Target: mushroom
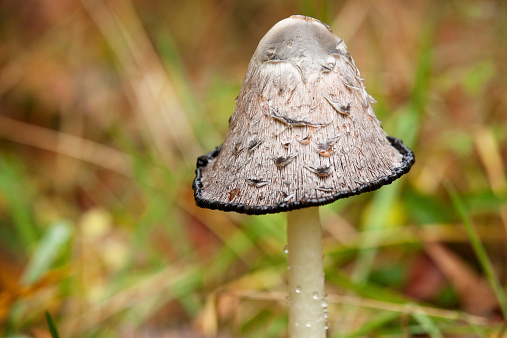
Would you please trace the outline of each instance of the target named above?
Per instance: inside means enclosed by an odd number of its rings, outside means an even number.
[[[303,16],[292,16],[277,23],[261,40],[249,64],[230,122],[224,143],[213,151],[198,158],[195,180],[193,186],[196,203],[199,207],[249,214],[261,214],[287,212],[288,259],[290,268],[288,273],[289,337],[326,337],[327,316],[322,257],[322,240],[318,206],[343,198],[374,190],[397,179],[409,171],[414,162],[414,153],[398,139],[386,135],[374,113],[358,70],[343,41],[333,34],[329,26],[315,19]],[[248,135],[255,135],[255,143],[247,143]],[[329,151],[322,153],[322,145],[329,146]],[[238,144],[250,150],[237,151]],[[291,142],[290,151],[281,144]],[[311,140],[317,147],[307,146]]]

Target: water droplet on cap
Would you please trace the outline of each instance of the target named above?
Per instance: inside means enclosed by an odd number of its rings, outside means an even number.
[[[312,296],[313,299],[317,300],[319,297],[319,296],[318,292],[314,292]]]
[[[295,290],[296,293],[301,293],[302,291],[302,287],[298,285]]]
[[[288,246],[289,245],[285,245],[284,249],[284,253],[287,254],[288,254],[289,251]]]

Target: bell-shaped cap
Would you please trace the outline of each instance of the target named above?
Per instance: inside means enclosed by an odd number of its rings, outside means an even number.
[[[372,109],[373,98],[367,94],[358,70],[343,41],[331,32],[330,27],[317,20],[302,16],[293,16],[277,23],[261,40],[252,58],[242,85],[223,145],[206,155],[199,157],[193,188],[196,202],[200,207],[251,214],[274,213],[330,203],[338,199],[374,190],[393,181],[409,171],[414,161],[413,152],[397,139],[386,135]]]

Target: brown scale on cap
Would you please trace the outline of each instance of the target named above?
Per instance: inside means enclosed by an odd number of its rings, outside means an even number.
[[[315,19],[301,16],[293,16],[276,24],[261,40],[251,60],[232,115],[224,144],[212,152],[199,158],[193,187],[197,204],[202,207],[254,214],[272,213],[328,203],[337,199],[376,189],[393,181],[408,171],[414,162],[414,154],[397,139],[386,136],[370,104],[374,99],[366,93],[360,73],[343,40],[334,35],[328,26]]]
[[[337,142],[339,139],[339,137],[335,137],[317,145],[316,150],[319,154],[320,155],[324,157],[328,157],[334,154],[334,146]]]
[[[275,165],[280,169],[281,169],[291,162],[297,155],[290,155],[286,157],[282,156],[274,158]]]

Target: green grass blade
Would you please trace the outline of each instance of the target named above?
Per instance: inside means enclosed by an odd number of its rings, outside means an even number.
[[[46,321],[48,325],[49,330],[52,338],[59,338],[58,330],[57,330],[56,326],[53,321],[51,316],[48,311],[45,311],[45,315]]]
[[[35,222],[34,222],[30,207],[33,200],[33,195],[32,186],[27,185],[20,189],[20,183],[26,180],[27,175],[21,164],[15,159],[1,155],[0,158],[0,195],[5,206],[8,215],[10,216],[14,231],[16,235],[13,239],[15,245],[19,245],[25,248],[33,248],[33,246],[39,236]],[[12,243],[7,243],[5,236],[1,241],[8,246]]]
[[[340,334],[336,337],[362,337],[373,334],[375,331],[380,329],[394,320],[400,317],[400,313],[390,312],[385,311],[374,315],[365,323],[361,327],[354,331],[348,333]]]
[[[430,317],[423,314],[417,313],[412,314],[412,315],[416,321],[420,324],[423,330],[431,336],[429,337],[436,338],[442,338],[444,337],[442,333],[439,328],[435,325],[433,321]]]
[[[459,216],[460,217],[466,231],[475,254],[495,294],[505,320],[507,317],[507,299],[505,291],[501,285],[490,260],[473,223],[467,212],[465,205],[455,189],[450,182],[446,181],[444,183],[451,198],[454,207]]]
[[[30,285],[37,281],[48,269],[50,269],[56,259],[68,242],[71,236],[72,231],[70,225],[65,222],[57,222],[46,231],[40,241],[37,245],[32,255],[29,263],[21,279],[23,284]]]
[[[371,209],[367,215],[364,223],[363,232],[363,240],[360,245],[356,267],[352,274],[352,279],[357,282],[363,283],[367,280],[371,272],[376,255],[378,250],[377,245],[379,240],[378,235],[379,231],[384,230],[387,226],[389,214],[398,197],[401,186],[399,180],[391,185],[375,192],[371,204]]]

